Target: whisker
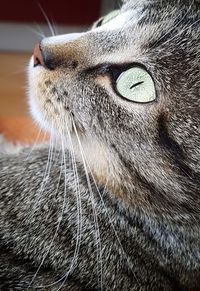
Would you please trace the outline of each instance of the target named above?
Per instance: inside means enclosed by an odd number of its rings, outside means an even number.
[[[56,190],[54,194],[55,198],[57,194],[58,193],[61,179],[62,175],[62,167],[64,160],[63,156],[63,152],[61,150],[61,160],[60,167],[60,171],[57,184]],[[46,221],[48,220],[50,213],[51,215],[51,210],[53,206],[53,201],[52,201],[49,208],[48,213],[49,211],[49,216],[48,214],[45,220]],[[59,153],[57,157],[57,161],[56,159],[55,161],[56,166],[59,161],[60,153],[60,152],[59,150]],[[57,145],[57,137],[56,139],[56,142],[55,149]]]
[[[35,212],[38,205],[39,199],[41,196],[42,198],[42,192],[43,194],[44,190],[49,178],[51,167],[52,162],[53,148],[54,147],[53,143],[52,134],[50,137],[50,144],[49,148],[47,164],[45,170],[45,171],[41,185],[39,192],[40,193],[36,193],[36,198],[35,205],[33,207],[33,211]],[[49,132],[52,132],[52,127],[51,125],[51,131]]]
[[[100,285],[100,290],[103,290],[103,275],[102,256],[102,250],[100,232],[98,222],[97,212],[96,212],[94,195],[93,193],[89,175],[87,170],[87,166],[84,153],[83,150],[74,121],[72,118],[72,125],[77,138],[81,155],[85,172],[88,186],[88,189],[90,194],[90,198],[92,205],[92,209],[94,217],[94,221],[96,237],[97,247],[97,270],[98,282],[98,286]],[[98,262],[100,262],[100,272],[99,269]],[[99,282],[99,271],[100,273],[100,284]],[[99,254],[98,256],[98,252],[99,250]]]
[[[54,34],[57,35],[59,34],[57,29],[56,24],[53,20],[54,19],[51,19],[51,23],[54,31]]]
[[[43,39],[44,38],[46,37],[45,33],[42,29],[40,25],[37,23],[36,22],[36,26],[40,33]]]
[[[41,131],[41,127],[38,132],[35,140],[32,146],[31,147],[31,148],[24,162],[26,163],[30,157],[30,156],[34,150],[36,146],[38,143],[38,141],[41,135],[42,129]]]
[[[31,26],[30,25],[26,25],[27,29],[34,33],[36,35],[40,37],[40,38],[44,38],[45,36],[44,32],[43,32],[38,24],[35,24],[38,30],[37,30]]]
[[[37,135],[36,139],[34,143],[31,147],[24,161],[22,162],[22,166],[24,166],[24,167],[23,171],[19,173],[19,179],[18,177],[17,181],[21,180],[21,178],[27,170],[27,169],[29,165],[29,162],[27,166],[28,159],[29,161],[30,156],[34,149],[41,134],[41,129],[40,129],[37,134]],[[24,144],[23,143],[24,149],[26,149],[26,145]],[[27,148],[28,150],[28,146],[27,144]]]
[[[77,213],[77,237],[75,249],[71,265],[70,266],[69,270],[60,280],[60,281],[63,280],[62,284],[61,285],[57,290],[58,291],[62,288],[67,280],[68,277],[72,271],[74,266],[76,263],[78,259],[78,255],[80,250],[81,243],[82,223],[82,210],[81,201],[80,188],[78,174],[77,168],[74,151],[70,133],[68,127],[67,128],[68,133],[68,137],[70,144],[70,151],[72,159],[72,164],[74,175],[74,176],[76,183],[76,193]],[[64,138],[63,136],[63,140],[65,140]]]
[[[27,163],[31,155],[35,148],[38,143],[38,141],[40,137],[41,133],[41,128],[38,133],[35,141],[33,145],[31,146],[30,150],[27,155],[26,159],[23,161],[24,169],[21,173],[20,171],[20,177],[19,177],[21,180],[21,176],[26,172],[27,168]],[[41,142],[41,145],[44,141],[44,139],[46,139],[44,136],[43,139]]]
[[[36,278],[41,268],[44,263],[44,262],[48,255],[57,235],[62,219],[61,220],[59,217],[57,226],[55,232],[55,233],[50,243],[46,253],[43,257],[41,262],[31,281],[27,289],[28,291],[29,289],[32,285]],[[59,188],[60,181],[62,173],[63,156],[62,155],[61,162],[61,166],[60,173],[58,181],[55,195],[56,195]],[[64,200],[63,202],[63,209],[64,207]],[[43,286],[42,287],[38,287],[38,288],[42,288]]]
[[[51,23],[47,15],[39,2],[38,1],[38,5],[46,21],[48,25],[52,36],[55,36],[56,34],[54,30],[54,28]]]
[[[103,199],[103,197],[99,190],[99,189],[96,182],[93,174],[92,173],[91,169],[89,165],[89,163],[87,163],[87,166],[90,172],[90,174],[94,182],[95,187],[102,203],[109,220],[111,226],[113,230],[119,245],[124,256],[130,269],[134,276],[137,282],[137,279],[133,271],[133,269],[131,261],[127,255],[123,247],[120,239],[118,235],[114,225],[112,221],[112,219],[110,215]],[[82,154],[84,157],[85,162],[84,162],[86,165],[86,158],[83,149],[82,150]],[[80,138],[79,140],[78,134],[76,129],[73,130],[75,130],[78,141],[79,144],[80,142]],[[75,125],[74,121],[72,121],[73,123],[73,127],[76,128]],[[106,185],[104,188],[104,192],[106,187]]]
[[[22,67],[17,70],[13,71],[9,74],[9,76],[13,76],[21,74],[19,75],[24,74],[27,72],[26,66],[24,65],[22,66],[20,66]]]
[[[95,179],[93,175],[89,165],[88,164],[89,171],[90,169],[90,174],[94,182],[96,190],[97,190],[99,196],[105,210],[109,220],[109,222],[114,232],[116,238],[123,254],[131,271],[132,271],[132,264],[125,251],[123,247],[120,239],[114,225],[112,221],[112,219],[103,199],[103,195],[105,192],[106,184],[104,188],[103,194],[100,193],[102,192],[100,192]],[[134,276],[136,275],[133,272]],[[137,281],[137,278],[136,279]]]
[[[90,174],[93,180],[94,184],[99,196],[105,210],[109,220],[109,222],[114,232],[115,236],[122,251],[123,255],[124,255],[130,269],[132,270],[132,266],[130,265],[132,265],[129,258],[128,257],[123,247],[120,239],[117,233],[117,230],[116,230],[114,225],[112,221],[112,219],[110,215],[103,199],[103,195],[105,192],[106,184],[104,188],[103,194],[100,193],[102,192],[100,192],[95,179],[89,166],[88,164],[89,171],[90,169]]]
[[[47,288],[56,285],[62,281],[63,281],[61,286],[60,286],[58,290],[60,290],[65,283],[67,279],[73,268],[73,267],[77,260],[79,251],[80,249],[81,242],[82,222],[82,213],[81,200],[79,183],[76,162],[72,163],[75,177],[75,179],[77,182],[76,186],[77,210],[77,227],[78,225],[77,232],[77,239],[73,258],[68,272],[61,278],[55,282],[51,284],[44,286],[39,286],[36,288]],[[63,206],[61,215],[60,219],[60,223],[61,223],[64,212],[66,208],[67,181],[66,174],[66,165],[65,150],[65,146],[64,142],[65,140],[63,134],[61,133],[62,154],[64,163],[65,175],[65,186]],[[68,133],[71,146],[72,160],[74,159],[74,161],[75,161],[75,157],[72,144],[70,134],[68,129]],[[59,228],[60,224],[59,224],[57,228],[57,233]],[[55,239],[55,235],[53,239],[54,240]],[[52,240],[51,247],[52,245],[53,241]],[[50,248],[49,247],[49,250],[50,252]]]

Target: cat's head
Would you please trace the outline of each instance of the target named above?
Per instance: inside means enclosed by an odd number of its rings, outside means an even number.
[[[199,133],[199,99],[200,82],[199,69],[200,36],[199,22],[198,1],[142,1],[126,0],[119,10],[99,20],[89,32],[44,38],[35,49],[35,55],[30,62],[29,75],[29,93],[30,107],[34,116],[41,126],[67,136],[70,131],[77,156],[82,156],[79,147],[81,142],[85,157],[92,172],[99,184],[107,185],[110,190],[130,204],[146,207],[152,206],[156,211],[185,213],[193,211],[198,198],[200,138]]]

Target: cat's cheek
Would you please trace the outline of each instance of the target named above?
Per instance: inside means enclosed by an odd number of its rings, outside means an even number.
[[[69,114],[67,107],[62,104],[62,102],[58,101],[54,94],[50,92],[52,88],[48,86],[54,85],[52,89],[55,89],[55,85],[57,81],[57,75],[51,75],[41,66],[34,68],[33,63],[33,59],[31,59],[29,64],[28,73],[28,97],[29,109],[32,116],[35,121],[39,124],[40,128],[52,134],[56,135],[60,135],[60,133],[71,131],[72,126]],[[51,81],[53,78],[54,82]]]
[[[44,129],[48,131],[49,129],[48,125],[46,123],[42,113],[39,108],[33,97],[33,95],[31,91],[31,89],[29,89],[30,93],[29,91],[29,109],[32,116],[34,120],[38,123],[39,123],[39,126]]]

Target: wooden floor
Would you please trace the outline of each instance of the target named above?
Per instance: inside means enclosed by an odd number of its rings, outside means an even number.
[[[25,97],[26,85],[26,76],[25,72],[28,62],[30,55],[26,54],[1,53],[0,53],[0,112],[0,116],[22,116],[27,115],[26,96]]]
[[[22,141],[27,143],[31,143],[35,140],[38,133],[38,129],[30,117],[27,102],[27,95],[26,97],[27,87],[26,70],[31,54],[22,54],[8,53],[0,52],[0,133],[4,133],[6,137],[14,141]]]

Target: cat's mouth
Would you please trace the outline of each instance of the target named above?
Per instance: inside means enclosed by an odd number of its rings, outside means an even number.
[[[92,118],[84,119],[83,115],[83,111],[81,115],[81,110],[84,103],[80,105],[80,100],[77,101],[77,107],[73,98],[73,97],[77,96],[77,88],[75,84],[72,84],[74,71],[71,72],[60,69],[53,69],[47,68],[44,64],[43,56],[38,51],[38,46],[35,50],[35,54],[31,59],[29,67],[29,100],[31,113],[36,121],[42,128],[61,139],[69,150],[74,152],[78,160],[82,162],[83,158],[87,158],[87,164],[90,168],[90,171],[94,173],[96,179],[101,184],[110,180],[112,185],[116,179],[113,174],[115,171],[110,169],[118,169],[116,161],[114,165],[110,158],[110,152],[103,142],[91,134],[94,126]]]
[[[69,133],[72,135],[78,134],[80,137],[84,135],[85,131],[83,127],[77,119],[73,111],[67,101],[69,98],[69,93],[64,85],[62,85],[59,81],[61,78],[56,79],[54,72],[49,71],[41,64],[42,60],[33,55],[30,61],[29,66],[29,105],[31,113],[33,117],[40,127],[46,131],[55,134],[63,134],[65,135]]]

